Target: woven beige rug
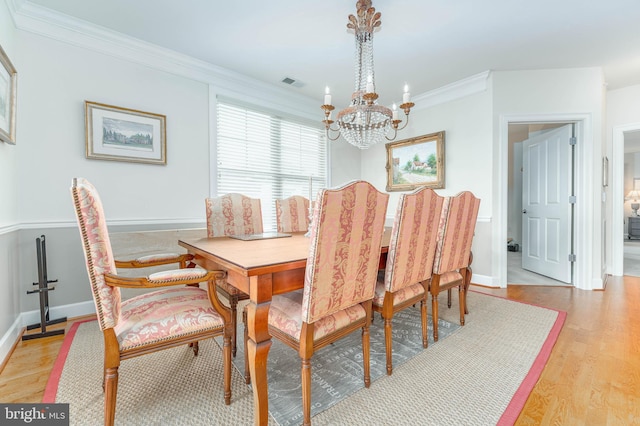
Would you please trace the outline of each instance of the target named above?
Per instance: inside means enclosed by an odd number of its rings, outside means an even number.
[[[384,376],[373,382],[370,388],[361,390],[312,418],[314,425],[479,425],[510,424],[514,422],[544,366],[563,323],[564,313],[473,292],[468,295],[469,310],[466,325],[405,363],[395,367],[392,377]],[[116,425],[253,425],[253,394],[238,371],[234,369],[232,375],[232,404],[226,407],[223,402],[221,352],[214,341],[201,341],[200,355],[196,358],[187,348],[177,348],[125,361],[121,364],[116,413]],[[66,358],[59,359],[48,384],[44,402],[70,402],[70,421],[72,425],[102,425],[103,397],[101,386],[102,336],[94,322],[80,324],[71,342]],[[441,317],[451,322],[459,321],[455,295],[453,308],[447,309],[443,295],[441,302]],[[278,424],[272,418],[269,424]]]

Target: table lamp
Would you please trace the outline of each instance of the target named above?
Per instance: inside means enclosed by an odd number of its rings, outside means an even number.
[[[626,197],[626,200],[631,200],[632,202],[630,206],[633,211],[633,216],[638,216],[638,209],[640,208],[640,204],[638,201],[640,198],[640,191],[634,189],[629,192]]]

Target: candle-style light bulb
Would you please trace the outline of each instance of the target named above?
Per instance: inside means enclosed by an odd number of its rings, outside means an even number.
[[[408,84],[405,83],[403,97],[403,103],[409,103],[410,101],[410,96]]]
[[[392,108],[392,120],[397,120],[398,118],[398,114],[397,107],[395,103],[393,103]]]
[[[324,105],[331,105],[331,96],[330,91],[328,86],[326,86],[325,90],[324,101]]]
[[[366,91],[366,93],[374,93],[375,89],[374,90],[373,78],[370,74],[367,78]]]

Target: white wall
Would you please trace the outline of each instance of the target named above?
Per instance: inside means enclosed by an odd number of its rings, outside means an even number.
[[[110,220],[157,219],[199,220],[204,218],[203,200],[209,194],[208,147],[208,85],[198,82],[28,33],[21,32],[18,45],[20,62],[23,69],[20,87],[21,108],[18,124],[24,143],[19,146],[19,177],[21,190],[19,199],[21,223],[68,221],[74,218],[69,192],[71,179],[76,176],[87,177],[99,190]],[[113,161],[89,160],[85,158],[84,100],[166,115],[167,138],[167,166]]]
[[[399,135],[398,140],[409,138],[445,130],[445,188],[435,191],[441,195],[454,195],[463,190],[469,190],[481,199],[478,222],[473,244],[474,258],[473,262],[474,282],[478,282],[479,275],[491,276],[491,259],[489,251],[482,247],[491,247],[491,232],[490,228],[492,199],[491,172],[493,166],[491,112],[492,98],[490,86],[487,90],[428,108],[411,112],[410,123]],[[380,190],[384,191],[386,186],[386,148],[383,143],[362,151],[361,171],[363,179],[372,183]],[[391,192],[387,215],[391,219],[395,214],[400,192]],[[493,285],[483,280],[483,284]]]
[[[493,121],[495,135],[494,154],[501,159],[493,171],[493,180],[495,195],[493,209],[493,233],[497,239],[493,249],[494,271],[500,278],[502,284],[506,282],[506,256],[501,241],[506,241],[506,148],[507,140],[506,129],[508,121],[514,117],[537,117],[539,122],[579,120],[584,123],[579,139],[584,144],[577,147],[577,198],[576,238],[578,261],[576,265],[575,286],[582,289],[602,288],[602,238],[604,205],[600,198],[603,133],[604,82],[601,68],[494,72],[493,77],[494,92]]]
[[[14,326],[19,315],[18,272],[18,211],[17,200],[18,188],[16,171],[17,167],[17,147],[0,141],[0,305],[0,364],[17,338],[18,332]],[[16,31],[5,2],[0,1],[0,44],[18,71],[18,82],[20,84],[21,68],[17,58],[15,36]],[[21,132],[18,130],[16,137],[18,144],[22,143]],[[20,112],[20,104],[18,101],[17,110],[18,117]]]

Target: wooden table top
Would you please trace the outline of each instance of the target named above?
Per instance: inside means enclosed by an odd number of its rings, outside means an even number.
[[[186,248],[189,252],[217,262],[222,266],[239,272],[244,271],[248,276],[271,272],[301,268],[305,268],[308,255],[310,238],[304,236],[304,233],[293,233],[291,237],[244,241],[227,237],[207,238],[188,238],[179,240],[179,245]],[[385,228],[381,252],[385,253],[388,249],[390,238],[390,228]]]

